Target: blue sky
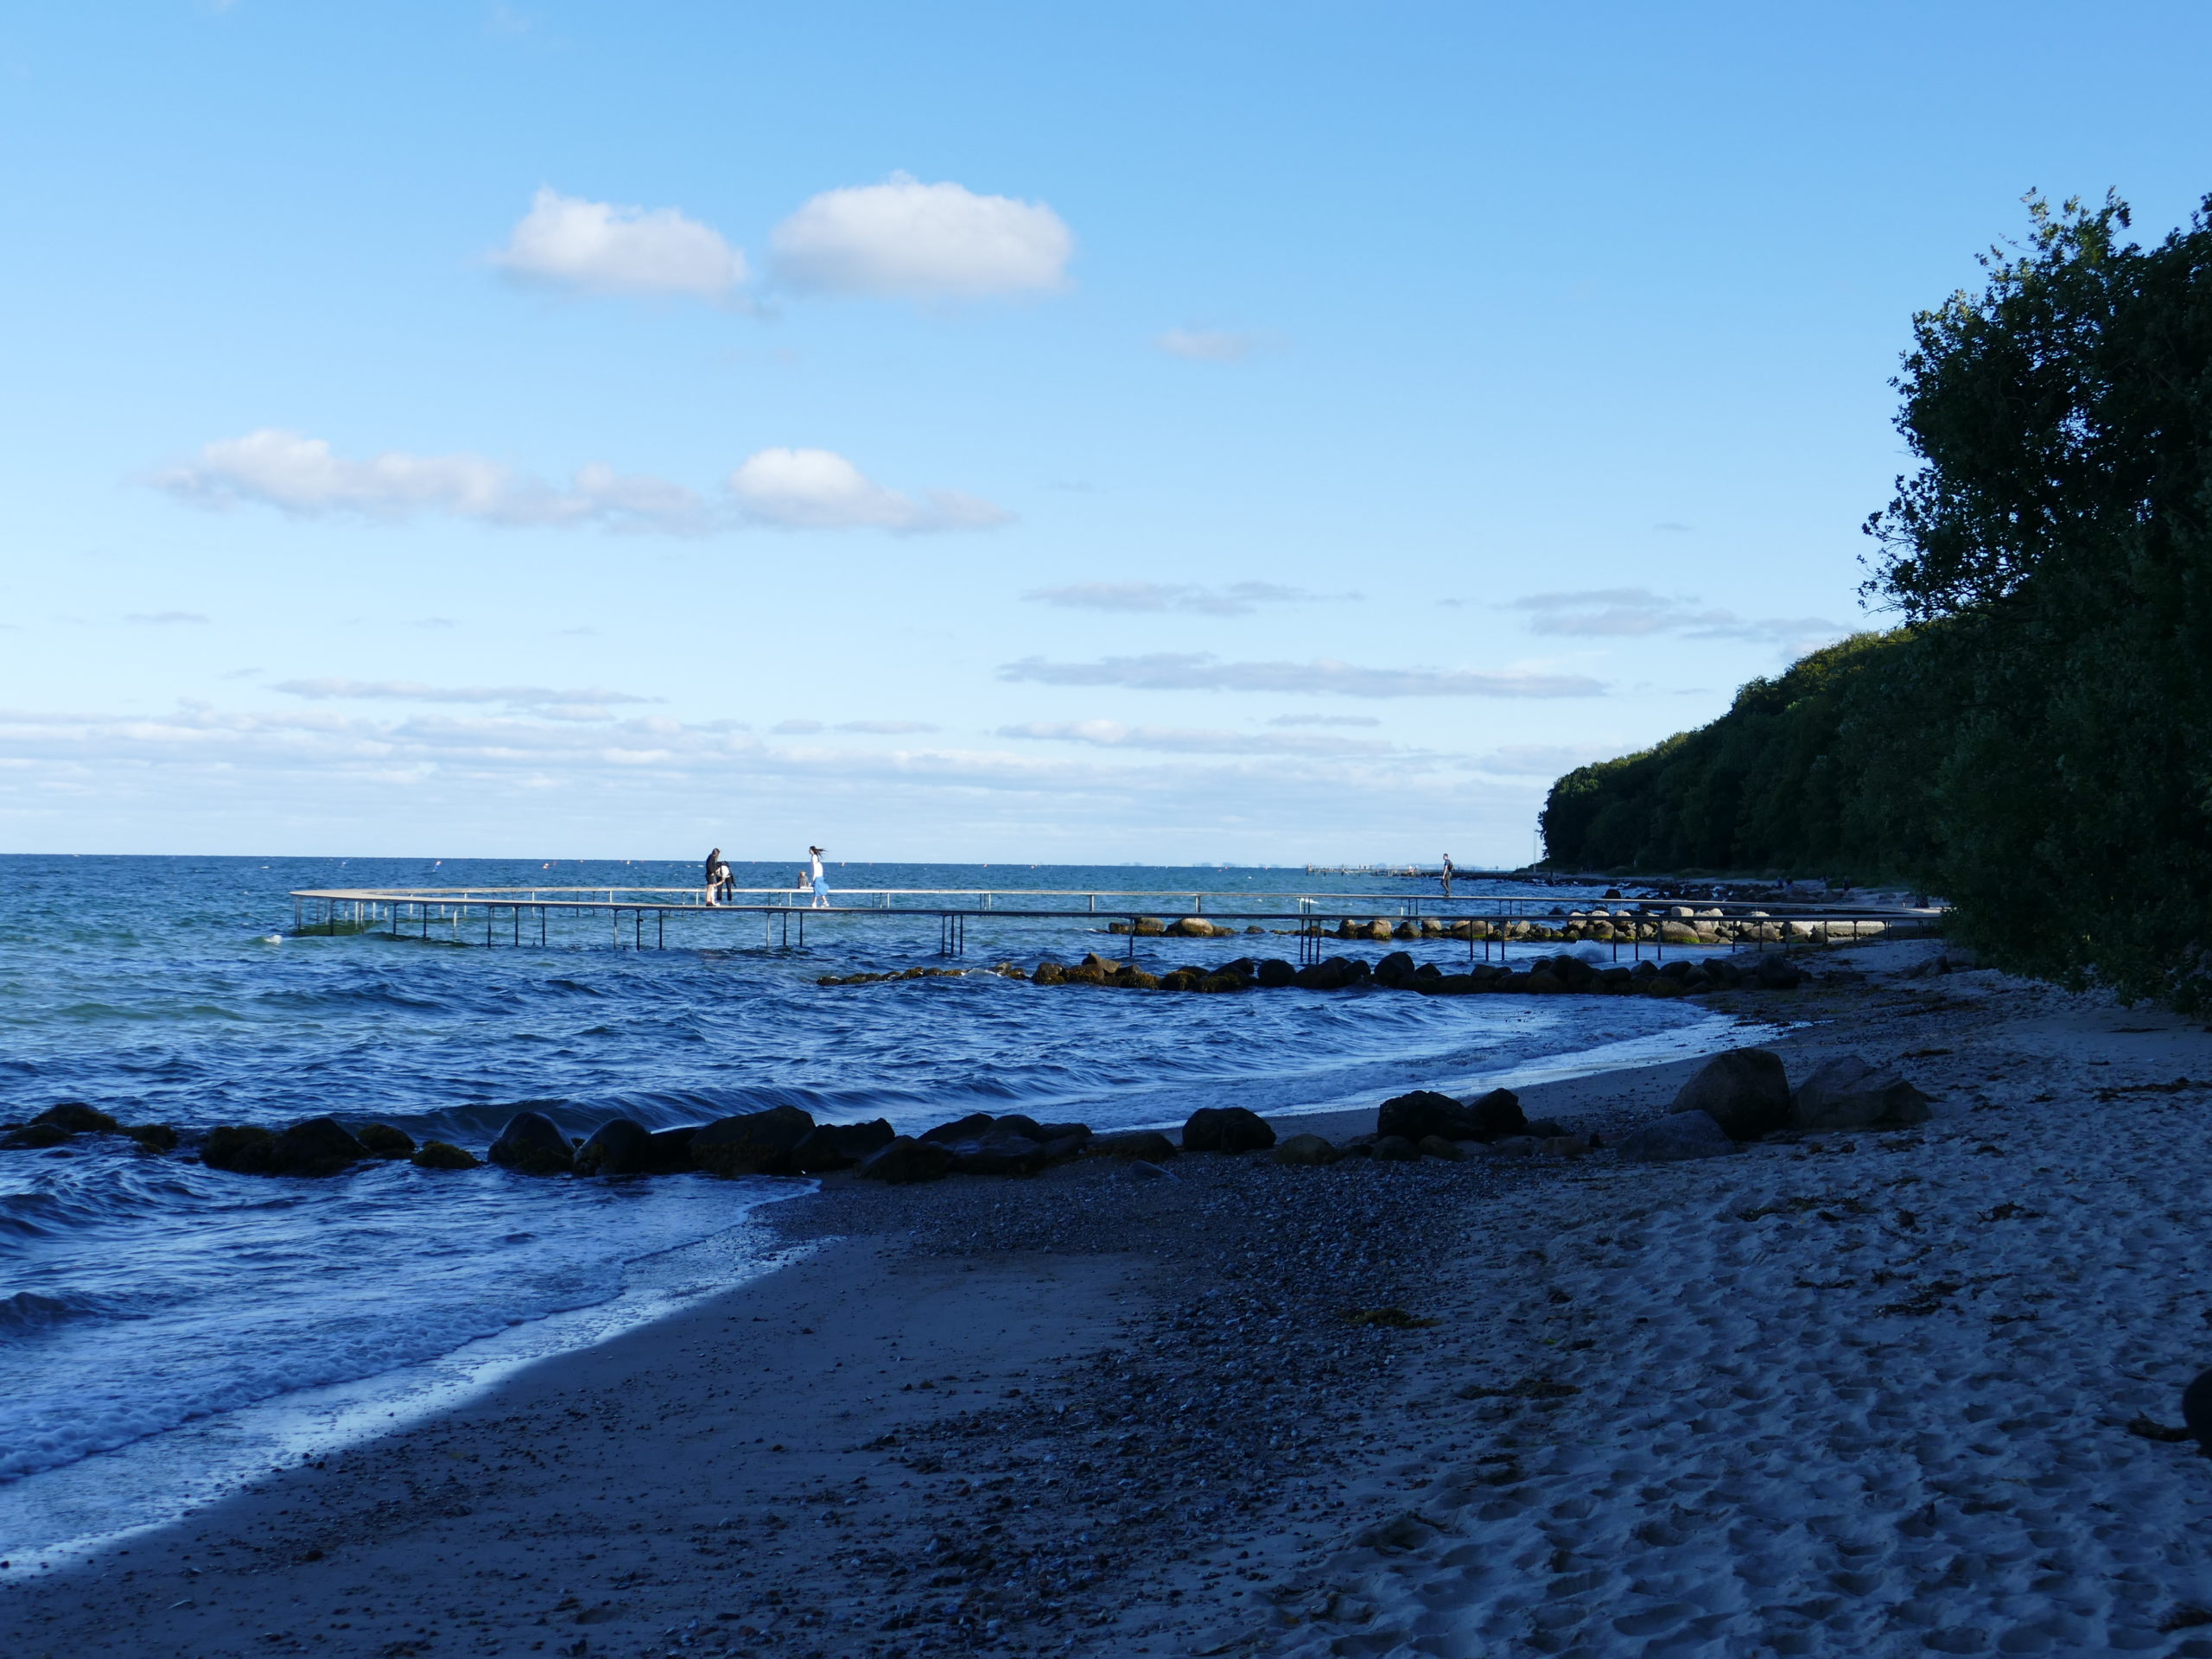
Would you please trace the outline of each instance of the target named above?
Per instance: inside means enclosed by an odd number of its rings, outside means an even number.
[[[2212,191],[2212,13],[2183,5],[1496,7],[341,4],[151,0],[0,18],[1,297],[0,849],[606,856],[788,855],[815,840],[852,859],[1521,861],[1552,776],[1713,717],[1742,681],[1857,626],[1861,522],[1903,467],[1888,385],[1915,310],[1976,279],[1975,252],[2022,227],[2021,194],[2124,194],[2155,236]]]

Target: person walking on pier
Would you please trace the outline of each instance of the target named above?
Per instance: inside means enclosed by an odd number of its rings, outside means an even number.
[[[829,891],[823,860],[823,848],[810,845],[809,874],[813,896],[812,907],[827,907],[829,903],[828,894]]]

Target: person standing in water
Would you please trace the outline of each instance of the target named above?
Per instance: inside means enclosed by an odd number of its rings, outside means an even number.
[[[827,907],[829,903],[828,895],[829,891],[823,861],[823,848],[810,845],[809,874],[813,896],[812,907]]]

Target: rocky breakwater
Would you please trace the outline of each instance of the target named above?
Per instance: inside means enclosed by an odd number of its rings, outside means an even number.
[[[1803,981],[1801,969],[1783,954],[1604,965],[1571,955],[1534,958],[1521,964],[1478,963],[1456,974],[1398,950],[1370,964],[1363,957],[1338,956],[1300,967],[1283,960],[1243,957],[1217,966],[1189,965],[1155,974],[1128,960],[1113,960],[1092,954],[1073,965],[1046,960],[1027,976],[1038,985],[1086,984],[1112,988],[1217,994],[1290,988],[1332,992],[1367,986],[1437,996],[1491,993],[1605,995],[1635,995],[1667,998],[1751,987],[1764,990],[1793,990]]]

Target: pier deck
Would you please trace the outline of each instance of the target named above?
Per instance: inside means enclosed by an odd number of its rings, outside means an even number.
[[[294,891],[296,934],[370,933],[475,944],[480,921],[485,947],[569,944],[607,940],[621,948],[620,921],[632,920],[631,948],[668,948],[670,918],[679,919],[678,948],[726,947],[735,918],[760,917],[765,949],[804,947],[808,922],[936,920],[940,956],[964,955],[969,923],[1083,922],[1127,936],[1128,949],[1184,918],[1296,936],[1301,960],[1315,960],[1346,923],[1438,925],[1421,937],[1465,939],[1471,960],[1497,946],[1501,958],[1527,926],[1606,922],[1617,946],[1664,954],[1663,924],[1688,920],[1724,924],[1732,939],[1674,944],[1677,950],[1808,942],[1816,925],[1822,937],[1852,937],[1923,925],[1941,916],[1936,909],[1718,902],[1694,907],[1670,901],[1616,899],[1572,906],[1556,895],[1427,894],[1025,889],[837,889],[821,905],[811,893],[788,888],[728,890],[718,903],[694,887],[308,889]],[[642,937],[646,918],[656,927],[650,947]],[[575,923],[593,918],[588,940]]]

